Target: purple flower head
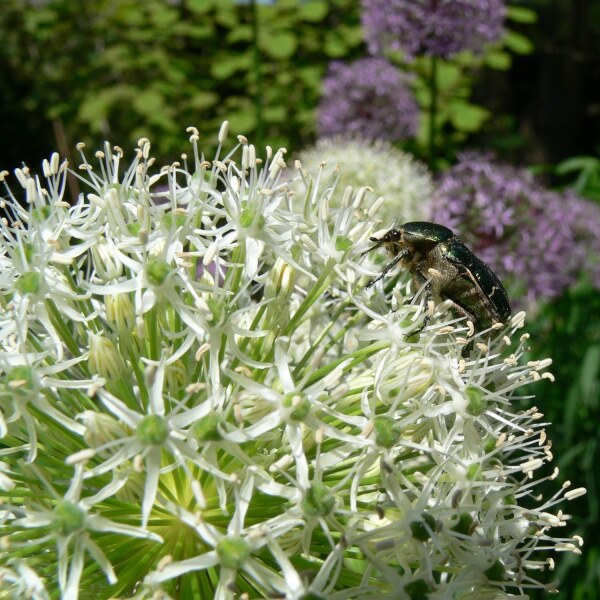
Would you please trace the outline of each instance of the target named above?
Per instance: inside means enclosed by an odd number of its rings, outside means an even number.
[[[501,0],[362,0],[363,11],[362,18],[366,41],[370,52],[378,55],[389,50],[405,52],[409,58],[419,54],[447,57],[464,50],[480,53],[485,44],[499,40],[503,30],[503,22],[505,11],[505,3]]]
[[[573,192],[558,193],[545,189],[525,170],[490,162],[488,157],[477,154],[464,154],[460,162],[441,177],[432,202],[431,219],[452,228],[498,275],[508,288],[512,300],[525,299],[530,303],[557,296],[576,281],[584,270],[594,285],[600,286],[600,207],[582,199]]]
[[[360,137],[372,140],[378,139],[396,141],[413,137],[417,134],[419,113],[418,106],[408,86],[408,78],[384,58],[365,58],[348,65],[341,62],[332,62],[323,83],[323,92],[318,111],[318,128],[320,137],[330,137],[338,135],[346,137]]]

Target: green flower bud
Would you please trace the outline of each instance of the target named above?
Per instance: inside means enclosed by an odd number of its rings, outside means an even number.
[[[83,436],[85,441],[92,449],[103,445],[110,441],[123,437],[125,434],[122,428],[115,418],[108,414],[103,413],[89,410],[91,411],[84,411],[80,416],[86,428],[86,430]]]
[[[400,438],[401,432],[395,420],[392,417],[380,415],[375,417],[374,422],[375,441],[378,446],[388,449],[391,448],[397,444]]]
[[[40,223],[45,221],[51,216],[52,212],[52,207],[48,205],[38,207],[34,208],[31,213],[34,220]]]
[[[467,479],[472,481],[478,479],[479,476],[481,472],[481,465],[478,463],[473,463],[467,468],[466,475]]]
[[[471,535],[471,529],[474,523],[473,517],[468,513],[461,513],[458,518],[457,524],[452,527],[452,531],[465,535]]]
[[[160,259],[154,258],[149,260],[146,266],[146,278],[151,285],[158,287],[164,284],[171,271],[171,266],[166,262]]]
[[[162,223],[166,230],[170,230],[179,228],[184,226],[188,217],[186,213],[175,213],[171,212],[166,214],[162,217]]]
[[[338,235],[335,241],[335,248],[337,251],[344,252],[353,246],[352,240],[346,236],[342,235]]]
[[[136,434],[141,443],[145,445],[153,445],[158,446],[163,444],[169,435],[169,430],[166,422],[160,415],[148,415],[138,424]]]
[[[469,415],[475,416],[479,416],[483,414],[487,408],[487,403],[484,397],[484,393],[481,389],[471,386],[466,386],[465,391],[469,401],[466,410]]]
[[[506,572],[505,568],[502,563],[497,559],[488,569],[484,571],[484,575],[491,581],[503,581],[505,578]]]
[[[100,239],[98,243],[91,248],[92,262],[94,266],[96,276],[100,278],[104,282],[115,280],[122,275],[123,269],[122,263],[115,255],[112,249],[105,239]]]
[[[41,289],[44,281],[41,274],[37,272],[30,271],[26,273],[22,273],[17,280],[15,285],[17,290],[22,294],[29,294],[38,295]]]
[[[109,381],[113,382],[122,378],[126,368],[123,358],[111,340],[99,334],[90,334],[89,339],[89,351],[88,366],[91,373],[102,377]]]
[[[239,221],[241,226],[246,229],[250,227],[254,219],[256,212],[254,207],[249,208],[245,208],[241,211]]]
[[[135,325],[135,309],[129,294],[123,293],[111,295],[105,296],[106,318],[108,322],[117,332],[121,336],[125,336],[133,332]]]
[[[61,500],[53,510],[52,525],[53,529],[60,535],[65,536],[76,533],[85,528],[86,515],[85,511],[76,504],[66,500]]]
[[[289,418],[293,421],[302,421],[307,417],[310,412],[311,406],[309,401],[304,394],[293,392],[286,395],[283,399],[282,403],[284,407],[292,409],[289,414]]]
[[[265,286],[264,295],[265,299],[276,299],[281,302],[287,301],[293,292],[295,284],[295,270],[287,263],[283,259],[278,258],[269,273]]]
[[[211,313],[209,320],[210,325],[215,327],[223,324],[224,320],[224,315],[226,314],[225,307],[222,301],[217,300],[213,298],[206,299],[206,303]]]
[[[335,499],[331,493],[330,489],[325,484],[319,483],[314,483],[306,492],[301,503],[302,510],[305,516],[310,517],[321,517],[329,515],[335,507]]]
[[[434,517],[429,513],[425,512],[421,514],[422,520],[418,521],[414,521],[410,523],[410,527],[413,537],[421,542],[425,542],[429,540],[431,536],[430,532],[434,532],[436,529],[436,522]]]
[[[220,540],[216,547],[217,554],[223,567],[238,570],[247,561],[251,554],[250,548],[248,544],[243,538],[237,537],[228,537]]]
[[[404,590],[410,599],[411,600],[426,600],[429,598],[429,594],[432,590],[429,584],[423,579],[419,579],[409,583],[404,586]]]
[[[218,441],[222,439],[222,437],[218,429],[218,425],[220,424],[220,418],[216,413],[212,412],[196,421],[192,427],[192,435],[200,442],[207,442]]]

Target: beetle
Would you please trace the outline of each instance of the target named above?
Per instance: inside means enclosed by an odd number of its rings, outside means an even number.
[[[472,322],[476,332],[481,331],[497,323],[504,323],[511,317],[511,310],[507,294],[500,280],[490,268],[482,261],[446,226],[430,222],[408,222],[397,228],[392,228],[379,238],[368,238],[374,244],[363,255],[383,245],[393,258],[384,268],[380,275],[366,286],[371,286],[381,279],[398,264],[411,274],[413,293],[425,285],[426,302],[434,300],[452,300],[454,312],[467,318]],[[472,347],[472,342],[463,348],[463,356],[468,356]],[[427,314],[421,329],[426,326],[430,318]]]

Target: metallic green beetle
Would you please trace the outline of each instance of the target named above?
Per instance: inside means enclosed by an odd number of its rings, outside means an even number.
[[[501,282],[491,269],[482,261],[448,228],[438,224],[427,222],[408,222],[396,229],[391,229],[380,238],[369,238],[374,244],[366,253],[383,245],[393,258],[385,267],[380,275],[368,284],[369,287],[384,277],[397,263],[412,275],[412,288],[415,293],[421,286],[426,286],[426,301],[437,299],[452,301],[456,312],[472,321],[476,332],[481,331],[496,323],[504,323],[511,317],[511,310],[507,294]],[[472,347],[472,343],[463,348],[463,356],[467,355]],[[430,318],[427,314],[423,326],[425,327]]]

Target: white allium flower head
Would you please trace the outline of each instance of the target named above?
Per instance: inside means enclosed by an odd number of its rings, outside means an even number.
[[[298,158],[304,169],[314,174],[323,169],[322,177],[324,182],[330,183],[340,178],[336,185],[343,189],[349,186],[356,190],[362,187],[371,187],[375,196],[383,198],[374,216],[379,222],[387,225],[396,220],[404,222],[425,220],[430,211],[429,207],[434,188],[431,174],[426,166],[411,155],[396,148],[386,141],[355,138],[335,137],[320,139],[315,145],[300,152]]]
[[[551,361],[524,362],[528,340],[522,312],[507,323],[475,334],[471,325],[452,313],[451,302],[425,307],[423,290],[411,294],[406,277],[368,290],[364,285],[381,270],[381,255],[363,256],[381,219],[379,195],[413,195],[389,217],[417,218],[428,176],[416,166],[395,194],[382,188],[399,184],[399,163],[387,162],[389,147],[372,165],[373,180],[349,185],[305,164],[294,171],[285,163],[286,150],[256,149],[244,136],[229,144],[227,123],[219,130],[217,155],[209,161],[200,151],[198,131],[189,128],[191,151],[178,163],[156,168],[149,140],[141,139],[129,164],[122,149],[107,145],[90,161],[80,145],[82,163],[76,171],[81,192],[76,199],[66,198],[67,165],[54,154],[43,166],[43,178],[21,167],[11,188],[2,172],[5,192],[0,259],[0,416],[3,547],[0,574],[18,597],[170,597],[328,599],[506,597],[540,586],[535,573],[552,566],[554,550],[579,551],[581,539],[555,536],[568,519],[557,505],[585,492],[565,487],[548,499],[538,497],[541,467],[552,460],[539,410],[525,407],[524,385],[545,376]],[[322,161],[338,162],[337,154],[322,147]],[[461,349],[471,341],[475,350],[465,359]]]

